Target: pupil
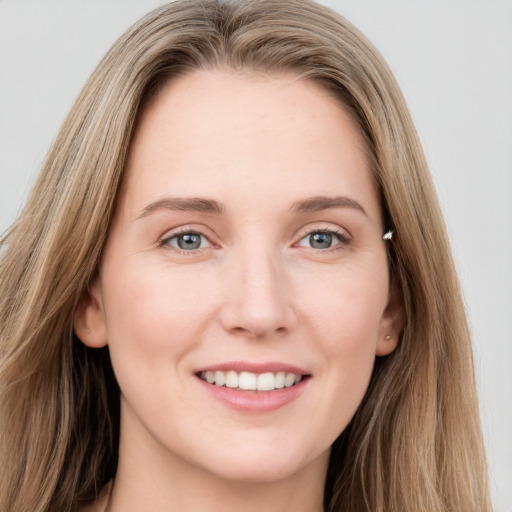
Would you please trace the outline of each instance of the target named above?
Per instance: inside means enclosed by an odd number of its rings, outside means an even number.
[[[185,249],[190,250],[199,248],[201,244],[201,237],[197,234],[190,233],[188,234],[183,234],[178,237],[178,244],[181,249]]]
[[[310,240],[312,248],[322,249],[330,247],[332,242],[332,235],[328,233],[316,233],[310,236]]]

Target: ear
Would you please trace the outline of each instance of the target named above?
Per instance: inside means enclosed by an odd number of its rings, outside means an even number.
[[[390,288],[388,302],[381,318],[378,335],[376,350],[376,356],[384,356],[388,355],[395,350],[398,344],[400,334],[404,325],[405,315],[401,289],[396,277],[392,282]]]
[[[82,294],[74,314],[74,331],[78,338],[87,346],[93,348],[100,348],[106,346],[108,342],[107,335],[106,322],[100,280],[98,276],[89,288]]]

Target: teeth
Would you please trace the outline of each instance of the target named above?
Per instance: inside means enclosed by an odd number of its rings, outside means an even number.
[[[281,389],[285,387],[290,387],[297,384],[302,380],[302,376],[291,373],[279,372],[275,373],[269,372],[258,374],[250,372],[236,372],[231,370],[226,372],[222,371],[212,371],[202,372],[200,376],[202,380],[206,381],[217,386],[225,386],[231,388],[237,388],[244,390],[271,391],[275,389]]]
[[[215,379],[215,385],[219,386],[223,386],[226,382],[226,377],[225,372],[220,371],[216,371],[214,375]]]
[[[239,388],[245,390],[255,390],[260,388],[257,385],[257,378],[254,373],[246,372],[241,372],[238,378],[239,384]]]
[[[258,375],[257,380],[257,389],[260,390],[271,390],[275,389],[275,377],[273,373],[270,372]]]
[[[295,380],[295,375],[291,373],[287,373],[285,376],[284,382],[284,386],[286,387],[290,387],[294,384]]]
[[[238,374],[236,372],[232,371],[228,371],[226,374],[225,383],[226,387],[235,388],[239,387],[238,386],[239,382]]]

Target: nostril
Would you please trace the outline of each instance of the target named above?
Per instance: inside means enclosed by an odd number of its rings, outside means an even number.
[[[254,339],[261,340],[266,338],[270,338],[276,335],[283,336],[288,330],[286,327],[279,327],[275,328],[267,327],[263,325],[256,325],[252,327],[235,327],[230,330],[233,334],[246,337],[249,339]]]

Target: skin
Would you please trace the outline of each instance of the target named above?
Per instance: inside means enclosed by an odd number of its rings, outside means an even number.
[[[99,275],[82,299],[75,318],[75,330],[85,344],[95,348],[108,344],[121,391],[121,439],[119,465],[109,510],[268,511],[320,511],[331,444],[349,423],[366,391],[375,357],[389,354],[395,348],[402,323],[402,307],[390,287],[381,207],[357,126],[333,96],[316,83],[289,75],[265,76],[216,71],[197,71],[169,82],[142,112],[133,139],[119,200],[103,256]],[[258,414],[234,409],[214,398],[196,375],[199,368],[228,361],[279,362],[299,366],[309,375],[300,396],[282,407]],[[154,203],[167,198],[203,198],[220,203],[222,212],[178,210]],[[200,249],[179,250],[177,232],[202,233]],[[297,202],[317,197],[346,199],[336,206],[310,201],[316,208],[297,212]],[[311,232],[332,232],[330,247],[312,246]],[[89,510],[104,510],[104,499]]]

